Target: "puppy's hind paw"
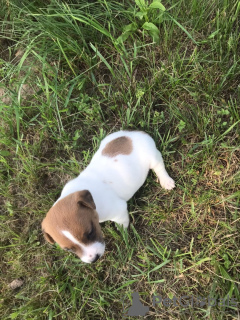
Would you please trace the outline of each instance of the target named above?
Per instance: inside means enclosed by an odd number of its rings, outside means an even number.
[[[119,224],[125,229],[127,229],[129,225],[129,218],[128,220],[121,223]]]
[[[160,182],[161,186],[165,189],[170,190],[174,188],[175,187],[175,183],[173,179],[169,176],[167,175],[163,177],[161,177]]]

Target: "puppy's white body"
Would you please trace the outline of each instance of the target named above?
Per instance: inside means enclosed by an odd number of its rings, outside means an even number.
[[[114,221],[126,227],[129,225],[129,218],[126,203],[143,184],[147,176],[149,169],[153,169],[157,175],[163,188],[171,190],[174,186],[174,182],[165,169],[161,154],[156,148],[155,144],[152,138],[144,132],[136,131],[131,132],[127,131],[119,131],[108,136],[102,141],[100,147],[93,157],[90,163],[86,169],[80,173],[78,177],[68,182],[63,189],[60,197],[58,200],[62,199],[70,194],[80,190],[89,190],[94,200],[99,217],[99,222],[103,222],[109,220]],[[103,153],[111,141],[115,141],[123,136],[128,146],[127,150],[122,150],[109,152]]]

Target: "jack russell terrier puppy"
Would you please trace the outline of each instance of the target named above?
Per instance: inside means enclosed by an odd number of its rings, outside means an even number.
[[[147,176],[149,169],[153,169],[159,180],[162,187],[169,190],[175,187],[174,180],[169,176],[165,168],[161,154],[156,148],[154,141],[148,134],[138,131],[120,131],[109,135],[102,141],[98,150],[85,170],[81,172],[78,177],[68,182],[64,187],[60,197],[49,211],[42,223],[42,229],[45,237],[48,242],[53,243],[57,242],[63,249],[74,252],[83,262],[92,263],[104,254],[105,246],[101,230],[99,223],[110,220],[115,222],[127,228],[129,224],[129,217],[127,207],[127,202],[143,184]]]

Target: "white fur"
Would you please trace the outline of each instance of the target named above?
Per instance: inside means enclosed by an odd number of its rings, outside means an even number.
[[[86,246],[79,242],[70,232],[66,230],[62,230],[62,232],[66,238],[67,238],[75,244],[77,244],[82,250],[82,254],[81,259],[83,262],[90,263],[94,260],[95,256],[97,255],[101,256],[104,252],[105,248],[105,243],[95,242],[93,244]]]
[[[96,205],[96,209],[99,215],[99,222],[103,222],[109,220],[114,221],[122,225],[126,228],[129,224],[129,217],[127,209],[127,202],[142,185],[146,179],[149,169],[153,169],[159,178],[161,186],[166,189],[172,189],[175,185],[173,179],[170,178],[165,168],[161,153],[157,150],[153,139],[148,135],[142,132],[134,131],[119,131],[108,136],[103,140],[97,152],[96,152],[87,168],[76,178],[68,182],[63,189],[59,200],[74,192],[86,189],[90,191]],[[131,154],[127,155],[120,154],[113,157],[103,156],[102,151],[108,142],[122,136],[127,136],[132,140],[133,148]]]

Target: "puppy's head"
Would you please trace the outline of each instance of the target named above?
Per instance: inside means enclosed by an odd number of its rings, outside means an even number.
[[[104,252],[105,246],[101,230],[99,223],[99,219],[95,204],[90,192],[86,190],[78,191],[71,194],[60,200],[50,209],[42,223],[42,229],[46,240],[51,243],[58,243],[62,249],[74,252],[83,262],[90,263],[95,262]]]

